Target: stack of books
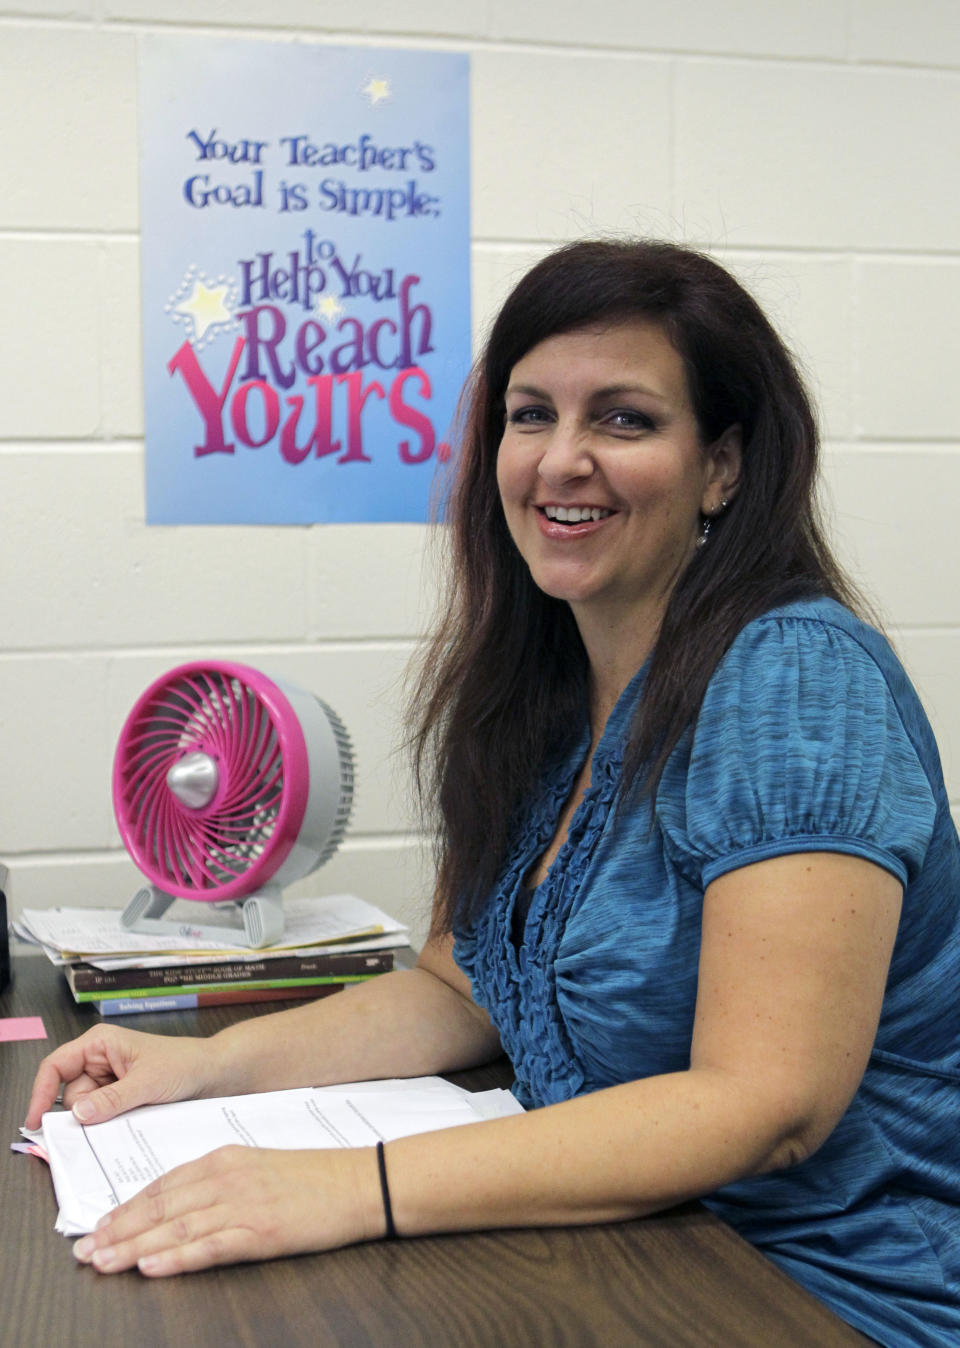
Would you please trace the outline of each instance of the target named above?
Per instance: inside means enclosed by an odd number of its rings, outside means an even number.
[[[341,990],[346,984],[361,981],[394,969],[395,955],[393,949],[376,952],[296,954],[272,954],[262,958],[126,968],[101,969],[85,961],[71,962],[65,969],[66,979],[77,1003],[93,1002],[100,1014],[105,1016],[216,1005],[320,997]]]
[[[285,901],[285,933],[278,944],[252,951],[237,946],[235,929],[225,925],[223,941],[197,940],[190,935],[156,937],[127,932],[120,926],[119,911],[82,909],[25,910],[15,926],[20,937],[40,945],[52,961],[62,968],[76,1002],[90,1003],[103,1017],[221,1005],[322,997],[392,970],[409,945],[408,929],[377,908],[350,895],[327,898]]]

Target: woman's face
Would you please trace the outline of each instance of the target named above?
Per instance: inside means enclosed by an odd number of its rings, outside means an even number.
[[[734,428],[709,447],[702,447],[681,358],[658,324],[635,320],[601,328],[586,328],[548,338],[528,352],[512,370],[506,394],[506,423],[497,459],[497,479],[508,528],[537,585],[549,595],[568,601],[579,621],[589,610],[609,621],[659,620],[676,580],[691,557],[700,530],[701,514],[712,514],[734,493],[740,465],[739,436]]]

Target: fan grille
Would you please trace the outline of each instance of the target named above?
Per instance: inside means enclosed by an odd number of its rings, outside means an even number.
[[[115,774],[115,800],[119,825],[130,854],[144,873],[169,892],[185,897],[231,898],[248,892],[283,861],[301,819],[286,820],[297,795],[285,781],[285,727],[267,706],[260,690],[251,686],[235,666],[205,667],[182,671],[150,688],[131,713],[121,739]],[[168,785],[167,774],[186,754],[206,754],[216,765],[217,789],[202,809],[185,804]]]
[[[326,844],[317,857],[317,866],[323,865],[335,854],[344,838],[352,810],[355,787],[353,746],[346,728],[337,713],[325,702],[317,698],[334,736],[339,766],[339,788],[334,819]]]

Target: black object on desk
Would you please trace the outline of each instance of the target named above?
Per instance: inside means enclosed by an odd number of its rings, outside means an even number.
[[[8,985],[11,978],[8,920],[6,893],[8,870],[4,865],[0,864],[0,992]]]

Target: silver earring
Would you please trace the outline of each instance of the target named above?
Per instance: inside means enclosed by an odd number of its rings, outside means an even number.
[[[704,515],[701,531],[696,541],[695,545],[698,549],[703,547],[707,543],[711,528],[712,518],[716,517],[723,513],[730,502],[724,497],[717,508],[709,515]]]

